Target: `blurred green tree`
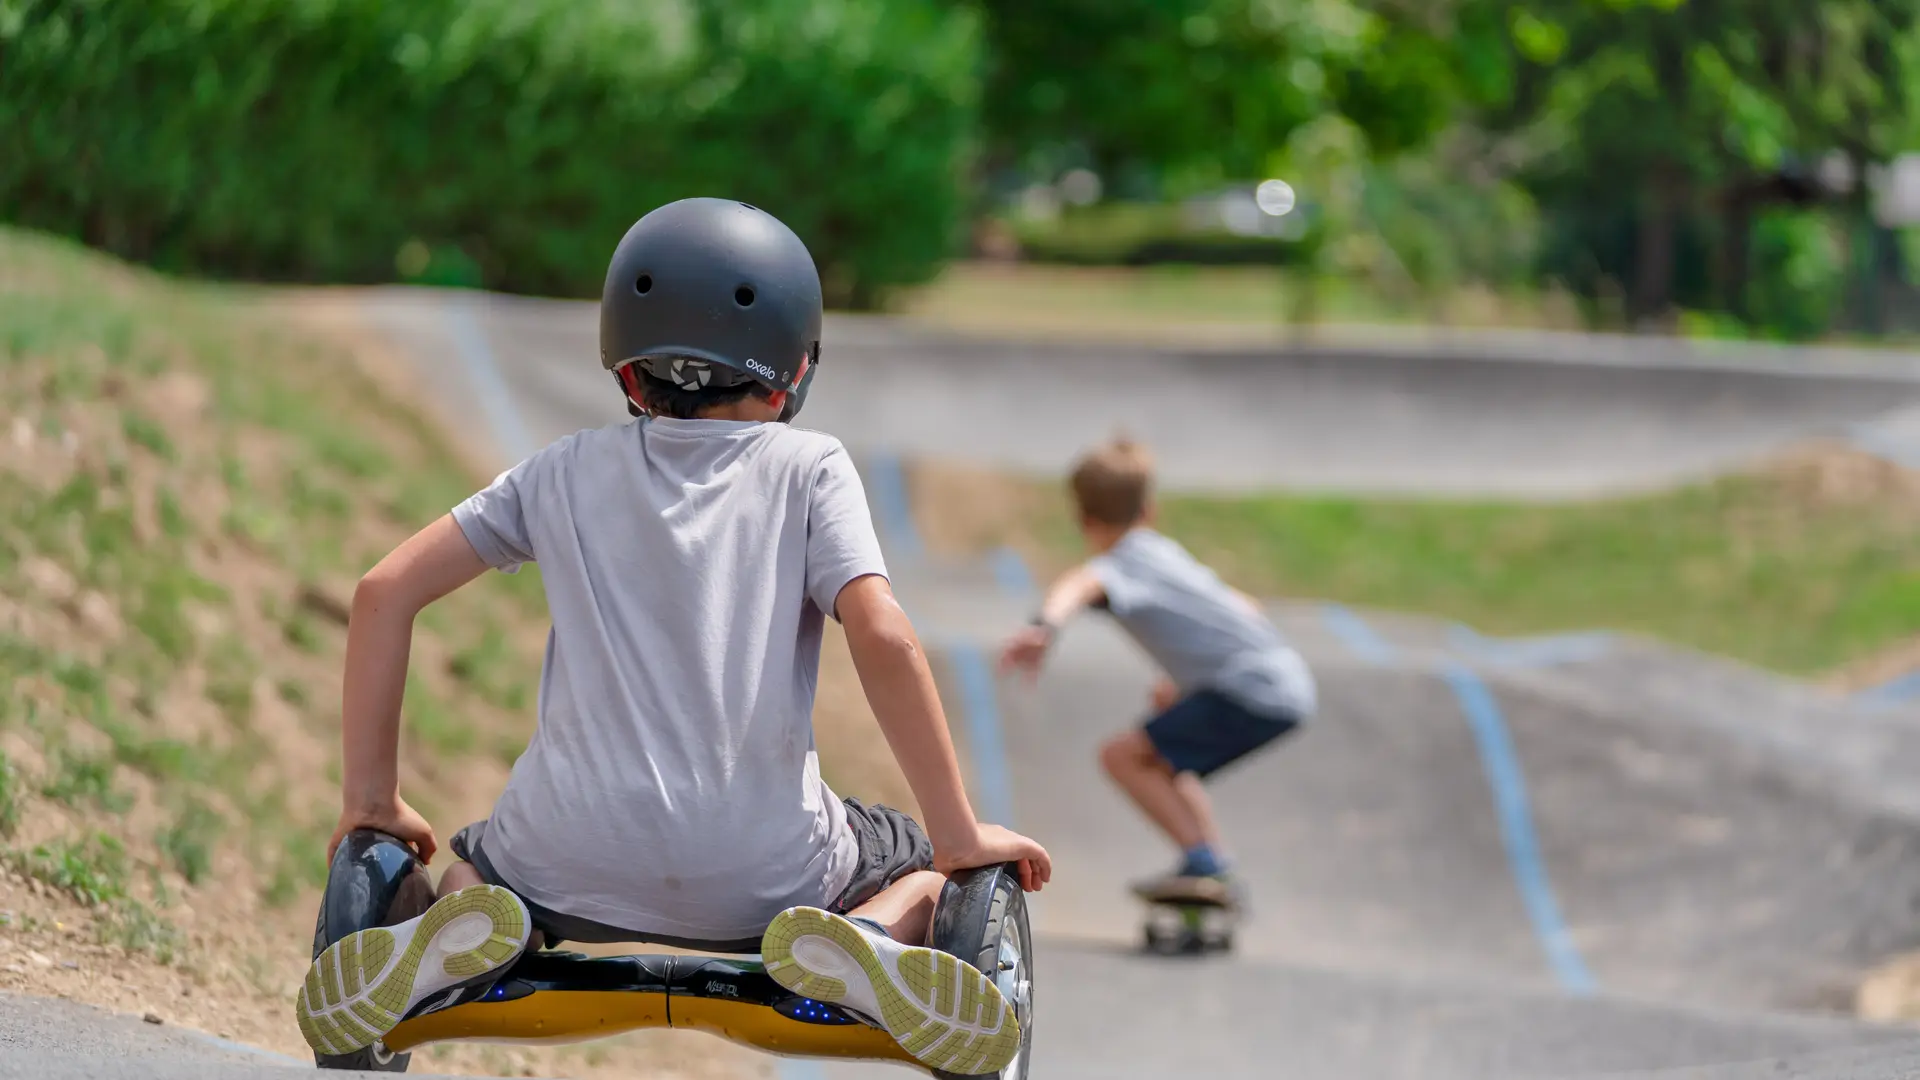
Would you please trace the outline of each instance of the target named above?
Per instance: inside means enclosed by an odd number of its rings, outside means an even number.
[[[1549,268],[1591,292],[1606,277],[1626,283],[1627,315],[1637,321],[1661,318],[1679,299],[1706,308],[1749,314],[1750,274],[1758,265],[1751,242],[1758,218],[1778,208],[1833,203],[1845,217],[1865,220],[1866,170],[1910,145],[1917,80],[1915,38],[1920,12],[1907,0],[1462,0],[1455,17],[1467,24],[1505,23],[1510,92],[1479,110],[1479,123],[1514,136],[1528,185],[1553,221]],[[1772,228],[1770,249],[1795,230]],[[1804,274],[1807,258],[1787,257]]]
[[[976,124],[978,51],[973,16],[933,0],[419,0],[398,5],[377,0],[14,0],[0,5],[0,218],[76,236],[93,245],[173,270],[260,279],[364,282],[407,279],[566,295],[597,295],[608,252],[635,217],[674,197],[720,194],[749,200],[784,218],[811,246],[835,302],[870,306],[891,286],[929,278],[957,243]]]
[[[999,166],[1052,165],[1061,155],[1076,154],[1105,175],[1152,174],[1164,192],[1176,196],[1224,182],[1256,177],[1296,128],[1332,112],[1347,117],[1364,130],[1373,153],[1392,154],[1424,144],[1452,118],[1453,55],[1442,43],[1450,27],[1393,10],[1376,11],[1353,0],[965,0],[981,13],[988,56],[982,108],[990,160]]]

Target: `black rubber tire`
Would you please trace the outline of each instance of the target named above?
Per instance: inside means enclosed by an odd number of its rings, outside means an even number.
[[[407,1071],[410,1063],[411,1053],[389,1054],[384,1061],[377,1057],[374,1048],[368,1048],[349,1055],[314,1055],[317,1069],[334,1070],[353,1070],[386,1073],[403,1073]]]
[[[432,900],[432,884],[423,867],[417,866],[409,850],[397,838],[370,830],[358,830],[344,839],[330,868],[327,892],[316,920],[313,955],[317,959],[321,952],[349,933],[382,925],[392,925],[420,914]],[[373,1046],[348,1055],[314,1055],[316,1068],[327,1070],[352,1070],[387,1073],[404,1073],[409,1069],[411,1053],[379,1055]],[[364,858],[372,847],[385,847],[390,857],[385,870],[394,876],[382,878],[376,866]],[[329,903],[335,889],[343,890],[342,903]]]
[[[991,977],[998,967],[1001,941],[1008,927],[1017,927],[1020,939],[1026,943],[1025,961],[1029,983],[1033,977],[1033,943],[1025,899],[1014,864],[1006,864],[956,874],[945,886],[935,913],[932,946],[963,959]],[[1022,1028],[1022,1049],[1017,1066],[989,1075],[997,1080],[1026,1080],[1031,1060],[1033,1015],[1030,1002],[1027,1024]],[[932,1074],[940,1080],[980,1080],[980,1077],[935,1070]]]

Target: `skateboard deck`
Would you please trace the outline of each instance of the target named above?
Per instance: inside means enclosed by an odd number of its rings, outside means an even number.
[[[1218,882],[1197,880],[1193,882],[1170,882],[1135,890],[1135,896],[1147,906],[1142,943],[1149,952],[1165,954],[1194,954],[1230,951],[1241,910],[1237,898]]]

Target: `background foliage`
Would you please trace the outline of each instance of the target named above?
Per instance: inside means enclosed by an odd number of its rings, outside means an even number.
[[[691,194],[725,193],[768,207],[808,239],[839,302],[871,301],[884,285],[926,279],[952,247],[974,119],[976,42],[969,13],[924,0],[708,0],[637,4],[606,0],[283,0],[18,0],[0,6],[0,216],[167,268],[268,280],[382,281],[396,276],[538,293],[596,295],[610,248],[631,221],[656,204]]]
[[[0,218],[59,231],[166,268],[270,280],[418,280],[592,296],[613,239],[646,208],[685,194],[728,192],[779,213],[813,246],[836,303],[878,305],[891,287],[928,280],[985,220],[1005,219],[1031,256],[1080,262],[1269,262],[1415,299],[1464,286],[1571,289],[1596,320],[1662,326],[1689,312],[1715,325],[1787,337],[1887,328],[1914,241],[1875,216],[1870,176],[1900,154],[1920,149],[1920,15],[1910,0],[621,0],[278,0],[0,0]],[[1287,235],[1233,235],[1195,225],[1190,203],[1283,176],[1300,194],[1297,224]],[[1099,193],[1037,219],[1016,209],[1075,170],[1098,177]]]

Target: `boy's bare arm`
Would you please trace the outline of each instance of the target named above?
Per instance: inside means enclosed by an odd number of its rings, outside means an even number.
[[[1048,590],[1043,600],[1035,625],[1023,628],[1009,639],[1003,649],[1001,663],[1002,669],[1017,668],[1035,675],[1059,627],[1081,610],[1103,599],[1105,589],[1091,565],[1084,564],[1061,576]]]
[[[1062,575],[1049,589],[1042,603],[1039,616],[1046,626],[1056,628],[1086,607],[1099,601],[1104,594],[1104,586],[1090,564],[1083,564]]]
[[[935,868],[944,872],[1002,862],[1020,862],[1024,888],[1036,892],[1050,877],[1050,860],[1040,844],[998,826],[978,822],[967,796],[932,672],[913,627],[883,577],[868,574],[849,583],[838,595],[835,612],[845,628],[849,650],[870,706],[919,805],[935,855]]]
[[[436,846],[430,827],[399,798],[397,769],[398,737],[414,620],[424,607],[478,577],[488,568],[450,515],[443,516],[400,545],[362,578],[353,597],[343,680],[343,740],[342,817],[329,848],[329,856],[347,831],[354,828],[381,828],[415,844],[428,859]]]

